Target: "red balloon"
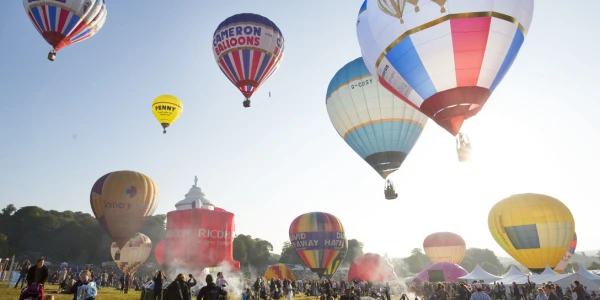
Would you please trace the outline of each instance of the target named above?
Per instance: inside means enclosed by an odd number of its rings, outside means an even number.
[[[396,275],[393,267],[388,260],[377,254],[367,253],[356,258],[349,268],[348,277],[349,283],[355,279],[359,279],[361,281],[365,281],[382,282],[386,280],[392,280],[396,278]]]
[[[239,271],[240,263],[233,260],[233,242],[235,229],[234,218],[234,214],[221,209],[219,210],[212,210],[196,208],[192,209],[171,211],[167,215],[167,236],[165,240],[164,263],[171,267],[183,267],[188,268],[192,267],[200,269],[219,266],[222,262],[227,262],[233,270]]]
[[[154,251],[154,255],[156,260],[159,265],[163,265],[164,249],[165,240],[161,240],[160,242],[156,244]]]

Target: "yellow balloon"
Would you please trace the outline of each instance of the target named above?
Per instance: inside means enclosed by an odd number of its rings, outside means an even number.
[[[541,273],[547,266],[554,268],[560,262],[573,239],[575,228],[574,218],[567,206],[557,199],[542,194],[517,194],[502,200],[492,207],[488,217],[488,226],[493,237],[502,248],[517,261],[535,273]]]
[[[143,234],[138,232],[131,237],[126,243],[124,247],[120,248],[117,243],[113,242],[110,249],[112,258],[120,270],[124,273],[130,273],[132,276],[142,265],[146,261],[150,254],[152,249],[152,243],[149,237]]]
[[[162,126],[164,130],[163,133],[166,133],[166,128],[173,124],[179,117],[181,115],[183,108],[181,101],[177,98],[173,96],[169,95],[161,95],[154,100],[152,104],[152,110],[155,117],[159,122]]]

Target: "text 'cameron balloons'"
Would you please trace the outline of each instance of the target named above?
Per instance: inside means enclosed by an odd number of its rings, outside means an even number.
[[[574,236],[575,226],[573,217],[569,209],[561,201],[545,195],[537,194],[517,194],[502,200],[493,206],[488,217],[488,224],[491,234],[499,245],[516,260],[534,273],[541,273],[548,266],[553,269],[561,260],[563,256],[567,251]]]
[[[230,264],[232,270],[239,270],[240,266],[239,262],[233,260],[233,243],[235,232],[234,214],[225,210],[193,209],[178,210],[167,213],[167,235],[165,239],[164,265],[174,267],[202,269],[210,267],[216,267],[225,262]]]
[[[357,34],[363,57],[369,69],[386,88],[421,111],[454,136],[458,134],[464,121],[478,113],[511,67],[522,45],[532,20],[534,5],[534,0],[510,0],[496,1],[462,0],[428,1],[410,0],[366,0],[360,11],[357,24]]]
[[[348,272],[348,282],[351,282],[356,279],[362,281],[383,282],[383,281],[395,279],[396,275],[393,267],[387,259],[380,256],[380,255],[372,253],[367,253],[357,257],[351,265]]]
[[[292,280],[296,280],[295,277],[290,269],[284,264],[278,263],[280,264],[275,264],[270,266],[264,273],[263,277],[268,280],[273,279],[278,279],[282,280],[285,279]]]
[[[217,64],[226,77],[238,88],[245,97],[244,107],[250,107],[250,97],[277,69],[283,58],[284,50],[284,38],[279,28],[268,18],[256,14],[242,13],[230,17],[220,23],[214,33],[212,47]]]
[[[464,240],[460,235],[450,232],[439,232],[428,235],[423,242],[423,248],[427,256],[433,263],[446,262],[458,264],[462,261],[466,253],[466,244]]]
[[[98,32],[102,27],[106,20],[107,12],[106,5],[104,0],[37,0],[23,0],[23,4],[30,20],[36,29],[53,49],[48,55],[49,60],[54,61],[56,57],[56,52],[69,45],[80,42],[89,38]]]
[[[137,233],[130,238],[122,249],[119,249],[119,246],[113,242],[110,249],[112,258],[122,272],[127,273],[134,274],[148,258],[152,250],[152,243],[149,237],[141,233]]]
[[[385,179],[399,168],[418,140],[427,121],[427,117],[388,91],[373,78],[364,63],[362,58],[357,58],[347,64],[338,71],[330,82],[326,96],[326,106],[331,122],[338,133],[352,149]]]
[[[299,216],[292,221],[289,230],[289,235],[291,244],[308,267],[320,277],[322,277],[329,267],[333,265],[334,261],[339,259],[343,260],[343,257],[339,258],[339,254],[347,247],[347,241],[345,237],[344,228],[342,224],[338,218],[328,213],[320,212],[311,212]],[[333,275],[337,269],[335,266],[335,270],[327,272]]]
[[[153,214],[158,204],[159,198],[159,194],[158,189],[153,180],[144,174],[133,171],[116,171],[107,174],[98,179],[93,186],[90,195],[90,202],[92,210],[94,214],[101,226],[121,249],[126,243],[142,226],[146,217]]]
[[[165,240],[162,240],[156,244],[154,251],[154,255],[156,260],[159,265],[163,265],[164,257],[164,250]]]
[[[177,120],[181,114],[183,109],[183,105],[179,99],[173,96],[169,95],[161,95],[154,100],[152,104],[152,111],[155,117],[164,129],[162,133],[166,133],[166,128],[173,124]]]
[[[554,271],[560,274],[563,272],[569,263],[571,258],[573,255],[576,249],[577,243],[577,235],[578,234],[574,233],[574,237],[570,244],[568,249],[567,251],[561,260],[554,269]]]

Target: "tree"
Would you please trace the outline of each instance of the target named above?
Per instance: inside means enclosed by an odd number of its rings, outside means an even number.
[[[1,210],[1,213],[2,217],[9,217],[17,210],[15,206],[12,204],[8,204],[6,207]]]
[[[597,253],[597,258],[600,259],[600,249]]]
[[[4,258],[9,256],[10,252],[10,250],[8,242],[8,237],[5,235],[0,233],[0,258]]]
[[[347,266],[349,266],[356,258],[357,257],[363,254],[363,248],[364,244],[355,239],[352,239],[348,240],[348,250],[344,259],[342,263],[342,265]]]
[[[493,274],[499,275],[504,268],[504,267],[500,262],[494,252],[488,249],[471,248],[467,249],[464,260],[459,264],[468,271],[471,272],[475,267],[478,264],[487,271],[493,273],[483,267],[483,263],[488,263],[494,266],[496,268],[487,267],[491,270],[494,271]]]
[[[270,252],[274,249],[271,243],[267,241],[257,238],[252,239],[252,236],[240,234],[234,239],[234,244],[236,239],[240,239],[238,243],[243,243],[246,250],[247,264],[256,267],[263,267],[268,265],[270,261]]]
[[[294,264],[305,265],[304,261],[302,259],[298,254],[296,250],[293,247],[290,242],[284,242],[284,244],[282,248],[282,251],[281,256],[278,262],[280,263],[289,264]]]
[[[233,259],[239,261],[242,267],[243,266],[248,266],[248,260],[247,249],[246,245],[242,239],[238,238],[238,236],[236,236],[233,241],[233,246],[232,244],[233,252]]]
[[[600,270],[600,263],[599,263],[595,261],[591,263],[588,267],[588,269],[593,270]]]
[[[480,265],[482,269],[491,274],[496,275],[501,275],[501,271],[499,271],[498,267],[488,262],[484,262]],[[502,269],[503,268],[499,269],[502,270]]]
[[[410,256],[404,259],[404,261],[408,266],[408,271],[411,273],[417,273],[421,271],[426,267],[431,264],[431,262],[429,258],[424,254],[420,248],[414,248],[411,252]]]

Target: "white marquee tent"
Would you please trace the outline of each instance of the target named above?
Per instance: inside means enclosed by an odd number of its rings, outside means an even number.
[[[501,279],[501,277],[496,276],[489,273],[484,270],[477,264],[472,272],[464,276],[458,278],[459,280],[463,280],[470,284],[475,280],[485,283],[493,283],[493,282]]]
[[[560,286],[564,289],[572,284],[576,279],[590,290],[598,290],[600,287],[600,276],[593,274],[581,266],[577,273],[561,274],[556,273],[548,267],[547,267],[545,271],[540,274],[528,276],[524,274],[521,276],[515,275],[504,277],[498,281],[504,283],[505,285],[514,283],[519,284],[526,284],[529,280],[539,286],[545,283],[551,282]]]

